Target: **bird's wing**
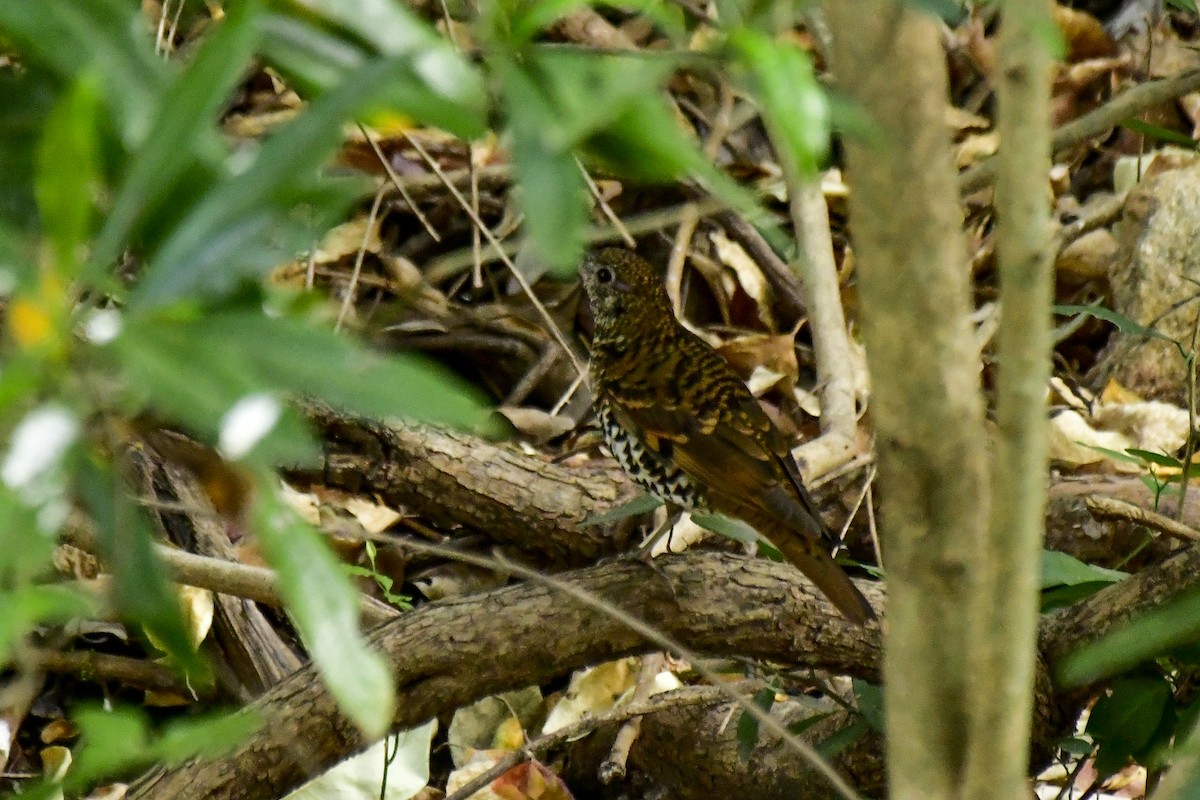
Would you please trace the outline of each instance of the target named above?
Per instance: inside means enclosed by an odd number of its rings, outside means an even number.
[[[622,397],[618,391],[608,404],[620,424],[663,460],[679,467],[706,490],[706,496],[714,509],[749,522],[820,588],[847,618],[861,625],[875,616],[870,605],[829,554],[835,540],[805,488],[783,438],[748,390],[741,386],[719,405],[723,412],[698,413],[641,395]]]
[[[610,405],[620,424],[638,437],[645,447],[664,460],[681,468],[701,485],[709,487],[709,494],[728,513],[749,520],[765,513],[776,522],[832,544],[832,538],[804,485],[783,439],[757,401],[741,383],[728,385],[717,411],[698,411],[666,402],[663,397],[615,392]]]

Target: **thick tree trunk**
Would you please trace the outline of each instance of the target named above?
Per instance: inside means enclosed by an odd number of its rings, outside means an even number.
[[[876,433],[883,518],[883,554],[889,594],[884,671],[890,794],[899,800],[955,797],[960,788],[969,728],[969,645],[972,637],[964,600],[973,589],[974,573],[988,516],[988,480],[979,369],[969,318],[971,307],[956,177],[944,115],[948,89],[937,22],[906,1],[872,0],[850,3],[831,0],[824,5],[833,37],[832,58],[837,87],[867,111],[876,133],[871,142],[846,138],[848,179],[853,188],[850,204]]]
[[[1040,554],[1043,543],[1048,464],[1046,392],[1051,369],[1052,231],[1047,184],[1050,162],[1050,55],[1045,33],[1054,27],[1050,0],[1011,0],[1003,5],[998,51],[997,90],[1000,149],[995,199],[1002,314],[998,333],[997,428],[993,474],[992,514],[977,585],[970,598],[976,638],[973,648],[972,731],[963,796],[1017,799],[1028,796],[1027,780],[1036,636],[1040,597]]]

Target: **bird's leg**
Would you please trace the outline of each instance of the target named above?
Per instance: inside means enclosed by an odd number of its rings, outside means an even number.
[[[675,525],[679,519],[683,509],[669,501],[664,501],[665,520],[653,530],[639,547],[639,551],[643,559],[649,563],[652,558],[652,553],[655,547],[663,537],[667,537],[666,553],[672,552],[672,538]]]
[[[674,528],[679,521],[679,516],[684,510],[669,501],[665,501],[662,505],[666,515],[660,524],[642,541],[642,545],[637,548],[643,560],[648,564],[653,557],[654,549],[665,535],[667,538],[667,553],[671,553],[671,538],[674,534]]]
[[[682,509],[669,501],[664,503],[665,517],[664,521],[652,532],[638,549],[638,559],[652,571],[666,582],[674,597],[676,593],[675,585],[666,574],[658,563],[654,561],[653,552],[656,544],[665,536],[667,537],[667,553],[671,553],[671,538],[674,526],[678,520]]]

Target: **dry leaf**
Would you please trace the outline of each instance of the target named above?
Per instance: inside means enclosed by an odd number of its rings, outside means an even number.
[[[344,508],[349,513],[357,520],[368,533],[376,534],[386,530],[401,518],[401,514],[388,506],[358,497],[350,497],[345,501]]]
[[[758,317],[768,329],[774,329],[773,319],[770,307],[770,287],[761,269],[740,244],[728,238],[720,229],[710,232],[709,237],[714,246],[719,260],[735,272],[739,284],[747,295],[756,301]]]
[[[999,141],[998,134],[994,132],[967,136],[955,149],[955,164],[960,169],[970,166],[983,159],[994,154],[997,150]]]
[[[773,372],[788,377],[793,385],[798,374],[798,364],[795,351],[795,331],[783,334],[755,334],[734,338],[720,345],[718,351],[743,379],[747,379],[759,368],[765,368]]]
[[[47,745],[65,741],[76,738],[79,734],[77,726],[68,719],[56,719],[44,726],[39,733],[39,737],[42,743]]]
[[[446,787],[447,794],[455,792],[489,770],[501,759],[507,756],[509,752],[502,750],[475,750],[470,753],[469,759],[466,763],[452,771],[448,777]],[[488,786],[470,795],[469,800],[504,800],[499,796]]]
[[[1095,447],[1099,447],[1120,452],[1134,445],[1129,438],[1117,432],[1097,430],[1077,411],[1070,409],[1054,415],[1050,418],[1049,455],[1051,460],[1076,466],[1098,463],[1109,459]],[[1137,465],[1119,461],[1110,461],[1114,469],[1125,472],[1141,472]]]
[[[572,796],[566,785],[556,774],[536,760],[532,760],[513,767],[492,783],[491,787],[497,796],[505,800],[572,800]]]
[[[1055,4],[1054,9],[1054,18],[1067,47],[1066,62],[1071,63],[1089,59],[1112,56],[1117,53],[1117,45],[1102,23],[1087,12]]]
[[[575,427],[575,422],[569,418],[558,414],[551,414],[541,409],[533,407],[500,406],[496,410],[506,418],[518,431],[539,445],[568,432]]]
[[[281,482],[280,491],[282,500],[301,516],[303,520],[314,526],[319,525],[321,521],[320,502],[319,498],[313,493],[299,492],[288,484]]]
[[[638,658],[630,657],[600,664],[575,673],[565,694],[550,712],[542,728],[542,734],[550,733],[574,723],[589,715],[605,711],[615,707],[634,687],[638,663]]]
[[[378,217],[371,223],[367,214],[331,228],[313,252],[313,260],[318,264],[334,263],[344,257],[357,254],[363,248],[365,239],[365,251],[371,253],[377,253],[382,246],[379,236],[379,225],[380,221]]]

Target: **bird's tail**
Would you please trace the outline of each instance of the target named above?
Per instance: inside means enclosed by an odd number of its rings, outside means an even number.
[[[777,524],[758,526],[760,532],[782,553],[784,557],[812,581],[838,610],[849,620],[860,626],[876,618],[873,608],[847,575],[837,564],[821,542],[812,540]]]

